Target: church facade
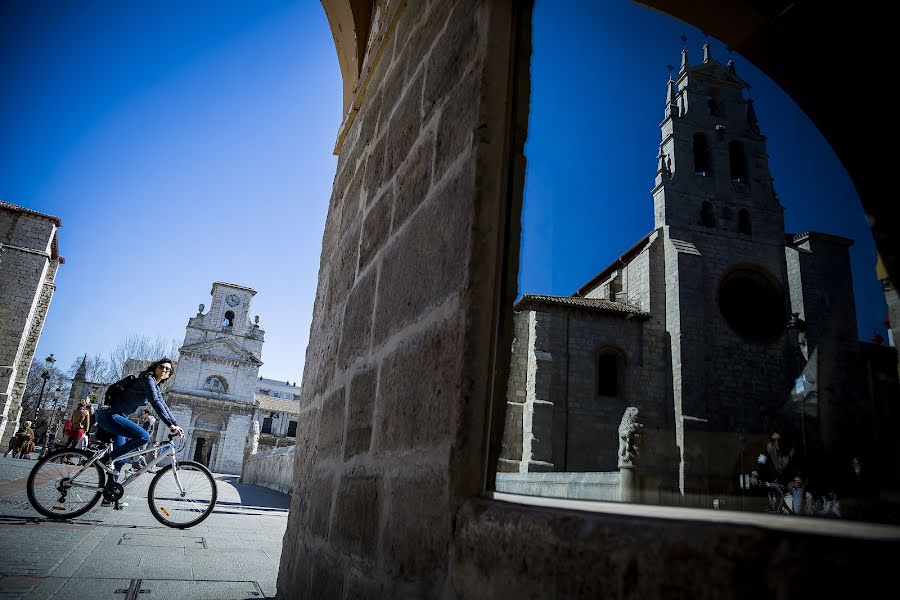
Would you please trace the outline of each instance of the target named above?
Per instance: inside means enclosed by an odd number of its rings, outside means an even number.
[[[900,449],[887,433],[900,416],[886,394],[897,394],[896,372],[878,373],[883,384],[874,391],[864,375],[875,364],[897,365],[895,348],[859,343],[849,255],[852,240],[819,232],[788,233],[768,165],[766,144],[751,100],[743,98],[748,86],[737,74],[733,62],[723,65],[712,57],[706,43],[702,63],[690,66],[684,49],[680,71],[669,80],[653,191],[654,229],[570,296],[523,295],[515,306],[515,335],[507,398],[507,422],[499,470],[511,473],[550,471],[609,472],[617,470],[617,429],[626,407],[638,407],[643,425],[640,460],[645,499],[664,502],[663,495],[700,498],[733,492],[774,429],[789,431],[796,448],[807,456],[811,481],[860,452],[885,457],[883,471],[895,487],[900,478],[891,459]]]
[[[188,321],[183,345],[180,349],[175,375],[165,391],[166,400],[178,422],[187,434],[185,447],[180,458],[202,462],[215,472],[240,474],[246,437],[253,421],[258,416],[257,390],[265,332],[259,325],[259,316],[252,317],[250,312],[255,290],[231,283],[214,282],[211,291],[212,302],[208,310],[201,304],[197,314]],[[164,428],[159,428],[157,436],[164,436]]]

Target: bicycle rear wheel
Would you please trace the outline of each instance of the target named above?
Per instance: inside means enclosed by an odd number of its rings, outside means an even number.
[[[89,452],[72,448],[53,451],[38,461],[30,473],[27,483],[27,494],[30,504],[41,514],[52,519],[64,519],[77,517],[89,511],[100,499],[106,479],[105,473],[97,462],[79,475],[75,481],[71,480],[94,455]]]
[[[201,464],[191,461],[178,461],[176,472],[170,464],[157,473],[150,484],[148,492],[148,501],[151,514],[160,522],[169,527],[184,529],[198,524],[208,517],[214,508],[217,500],[217,489],[214,478],[208,469]]]

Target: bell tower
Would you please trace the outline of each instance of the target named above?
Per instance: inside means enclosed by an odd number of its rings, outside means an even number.
[[[752,99],[744,99],[744,92],[750,88],[737,74],[733,59],[725,66],[712,58],[708,41],[703,47],[703,62],[695,66],[689,66],[687,49],[682,49],[680,69],[675,77],[668,80],[665,112],[661,126],[662,140],[659,147],[658,166],[653,193],[655,227],[669,226],[781,245],[784,241],[783,208],[775,195],[769,170],[765,136],[761,134]]]
[[[665,327],[669,337],[672,363],[672,395],[676,443],[680,451],[679,484],[682,492],[724,490],[732,483],[735,431],[761,433],[769,424],[791,382],[785,331],[790,295],[785,265],[783,208],[774,193],[766,149],[752,100],[744,98],[750,87],[737,74],[733,60],[723,65],[712,57],[709,42],[703,45],[702,63],[690,65],[687,48],[682,50],[680,67],[673,78],[670,67],[653,197],[655,224],[664,243],[665,299]]]

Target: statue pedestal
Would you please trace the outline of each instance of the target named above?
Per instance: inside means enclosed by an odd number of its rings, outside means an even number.
[[[637,502],[639,498],[639,491],[637,467],[633,464],[619,464],[619,468],[621,481],[619,489],[619,502]]]

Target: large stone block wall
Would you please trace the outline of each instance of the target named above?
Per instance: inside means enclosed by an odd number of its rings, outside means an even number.
[[[542,445],[532,444],[532,449],[546,447],[553,454],[544,459],[560,471],[613,471],[617,469],[618,427],[626,406],[638,406],[649,437],[658,437],[661,444],[673,426],[667,420],[668,388],[666,374],[668,343],[658,330],[646,327],[643,319],[627,319],[586,311],[549,309],[545,312],[529,311],[535,323],[529,356],[539,355],[543,359],[536,364],[536,379],[544,384],[527,389],[536,395],[533,403],[551,408],[542,411],[535,407],[530,430],[537,436],[552,432],[553,440],[540,440]],[[597,361],[601,350],[612,350],[620,354],[622,373],[616,397],[598,396]]]
[[[30,366],[55,288],[54,281],[60,261],[53,251],[59,223],[55,218],[4,205],[0,207],[0,446],[4,447],[14,433],[21,411],[21,402]]]
[[[784,293],[784,311],[786,320],[789,298],[783,246],[759,244],[750,239],[731,239],[724,243],[718,235],[692,230],[665,228],[666,250],[667,330],[671,336],[673,384],[676,429],[682,437],[676,441],[684,452],[682,458],[687,488],[728,490],[734,487],[735,465],[741,455],[743,442],[738,431],[759,433],[771,424],[788,398],[792,382],[788,337],[784,333],[771,341],[751,342],[736,334],[723,317],[718,301],[719,285],[723,276],[736,267],[753,265],[766,271]]]
[[[531,343],[530,332],[530,311],[514,312],[514,338],[512,346],[509,376],[507,387],[507,399],[506,418],[503,433],[501,456],[497,470],[508,472],[518,472],[527,469],[527,464],[531,457],[523,457],[524,429],[523,417],[527,402],[528,366],[528,354]]]
[[[306,400],[300,416],[294,491],[279,578],[280,598],[328,598],[361,594],[388,598],[441,596],[447,591],[453,515],[461,499],[480,492],[486,448],[482,432],[492,371],[489,354],[494,291],[476,303],[472,291],[496,287],[496,261],[485,257],[499,257],[501,157],[506,142],[505,103],[508,82],[510,21],[497,21],[495,10],[510,10],[503,2],[407,2],[395,29],[388,33],[380,62],[342,146],[324,233],[319,281],[301,396]]]

